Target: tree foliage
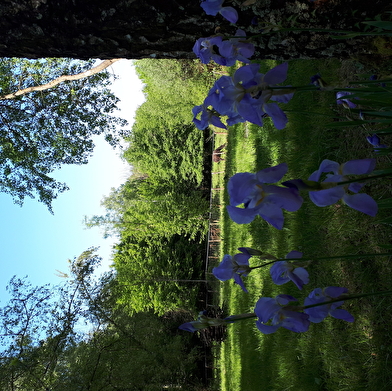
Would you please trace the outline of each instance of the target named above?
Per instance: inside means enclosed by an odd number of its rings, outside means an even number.
[[[210,74],[195,61],[158,60],[143,60],[136,63],[137,71],[145,85],[146,102],[137,110],[135,123],[127,140],[129,144],[123,155],[132,167],[133,173],[123,185],[104,198],[102,204],[106,210],[106,215],[86,218],[86,225],[103,227],[106,235],[117,235],[119,242],[115,247],[114,264],[117,273],[116,278],[122,289],[118,301],[126,307],[130,314],[150,310],[162,315],[165,311],[193,305],[200,284],[205,246],[204,242],[208,224],[209,193],[202,189],[210,188],[204,165],[207,158],[211,161],[211,156],[206,150],[206,134],[192,125],[192,108],[210,88]]]
[[[172,332],[172,324],[168,320],[148,312],[141,313],[130,316],[123,306],[119,306],[117,298],[119,286],[112,272],[97,280],[93,276],[93,271],[100,261],[92,247],[70,262],[70,271],[67,281],[57,287],[33,287],[25,280],[13,278],[9,284],[10,302],[0,310],[1,319],[0,328],[1,341],[0,350],[0,389],[16,391],[32,390],[36,391],[97,390],[161,390],[164,385],[188,385],[190,390],[197,381],[193,376],[199,350],[191,345],[189,336],[182,333]],[[86,326],[82,328],[84,321],[88,324],[86,333]]]
[[[80,73],[91,68],[93,61],[79,61],[62,58],[34,60],[1,58],[0,66],[0,190],[11,195],[16,203],[22,204],[25,197],[37,197],[51,210],[51,201],[68,188],[65,184],[57,181],[51,177],[51,173],[65,164],[86,164],[94,149],[93,136],[104,134],[107,141],[114,147],[126,133],[124,129],[126,121],[114,116],[118,100],[109,89],[112,79],[108,72],[104,71],[83,79],[63,82],[50,89],[32,92],[6,100],[4,96],[22,89],[44,84],[62,75]]]

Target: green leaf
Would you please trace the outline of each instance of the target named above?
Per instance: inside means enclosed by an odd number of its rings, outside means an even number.
[[[392,245],[390,244],[385,245],[381,244],[379,244],[379,247],[387,249],[392,249]]]
[[[346,39],[353,38],[359,35],[363,35],[359,32],[357,33],[352,33],[344,35],[331,35],[330,37],[333,39],[343,39],[341,38]]]
[[[385,169],[373,171],[372,175],[379,175],[392,174],[392,168],[388,168],[386,169]]]
[[[377,134],[385,134],[392,133],[392,127],[389,127],[384,129],[378,130],[377,129]]]
[[[392,111],[363,111],[363,114],[370,115],[370,116],[383,117],[392,117]]]
[[[387,208],[392,208],[392,198],[387,198],[389,199],[385,199],[379,200],[377,202],[378,206],[380,209]]]
[[[392,120],[376,119],[373,119],[369,120],[358,120],[348,121],[336,122],[332,122],[328,124],[325,125],[328,127],[332,127],[330,128],[337,127],[356,126],[363,125],[369,123],[391,123],[392,121]]]
[[[349,83],[350,85],[363,84],[365,85],[370,84],[390,83],[392,82],[392,79],[381,79],[377,80],[370,80],[354,81],[350,81]]]
[[[392,30],[392,22],[388,21],[366,21],[368,22],[363,22],[361,23],[373,26],[387,30]]]
[[[391,217],[378,221],[383,224],[392,224],[392,216]]]

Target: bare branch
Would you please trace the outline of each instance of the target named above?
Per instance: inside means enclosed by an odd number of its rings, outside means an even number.
[[[46,84],[30,87],[16,91],[16,92],[0,96],[0,100],[13,99],[17,97],[34,91],[41,91],[49,89],[65,81],[70,81],[77,80],[91,76],[100,72],[121,59],[111,59],[104,61],[98,65],[84,72],[74,75],[63,75],[57,78]]]

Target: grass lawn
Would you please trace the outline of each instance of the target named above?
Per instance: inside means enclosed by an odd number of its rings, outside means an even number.
[[[264,390],[269,391],[340,390],[392,390],[392,296],[378,296],[345,302],[344,308],[354,315],[356,322],[350,323],[329,317],[319,324],[312,324],[307,333],[295,333],[282,328],[273,334],[265,335],[259,332],[252,320],[228,326],[228,338],[217,347],[218,386],[221,391],[243,391]],[[372,157],[377,158],[377,169],[390,167],[390,156],[376,156],[365,138],[375,130],[370,127],[326,127],[335,118],[344,118],[351,113],[337,104],[334,92],[298,92],[289,104],[280,106],[287,110],[289,122],[284,130],[276,130],[268,118],[262,128],[245,122],[230,128],[227,136],[218,136],[216,142],[217,146],[227,141],[226,159],[212,170],[225,172],[214,177],[213,187],[225,187],[229,178],[237,172],[253,172],[284,162],[288,163],[289,171],[283,179],[306,178],[316,169],[324,158],[342,163],[349,160]],[[303,194],[304,204],[298,212],[292,213],[285,212],[285,224],[283,230],[277,230],[258,217],[250,224],[239,225],[232,222],[224,208],[221,208],[221,230],[222,234],[221,255],[238,253],[237,247],[249,246],[282,258],[293,249],[303,252],[305,257],[329,256],[347,254],[386,253],[382,246],[391,244],[392,227],[380,222],[391,215],[391,209],[380,209],[375,219],[340,203],[328,207],[320,208],[311,203],[307,194]],[[227,309],[228,314],[251,312],[260,296],[274,297],[278,294],[291,294],[301,302],[316,287],[339,286],[348,288],[350,294],[391,290],[392,262],[389,256],[378,257],[366,256],[357,259],[344,260],[314,261],[307,267],[311,280],[301,292],[292,282],[278,286],[271,281],[268,267],[257,269],[244,279],[249,294],[244,293],[232,280],[219,284],[219,305]],[[289,61],[288,85],[307,85],[310,76],[318,72],[327,80],[344,85],[357,69],[351,61]],[[377,200],[391,197],[392,183],[389,178],[373,181],[365,187],[365,192]],[[220,192],[222,206],[229,203],[227,190]],[[274,61],[262,62],[263,72],[275,65]],[[251,267],[263,263],[256,256],[250,259]],[[392,145],[392,136],[386,135],[382,141]]]

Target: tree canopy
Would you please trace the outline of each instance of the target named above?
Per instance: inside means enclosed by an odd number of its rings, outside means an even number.
[[[132,313],[148,310],[161,315],[166,311],[191,305],[199,288],[205,247],[204,240],[208,225],[209,171],[206,161],[211,163],[210,131],[198,130],[192,122],[192,107],[201,100],[210,87],[211,75],[209,71],[203,72],[208,67],[200,67],[199,61],[183,60],[159,60],[145,59],[136,62],[136,69],[145,86],[144,90],[147,100],[138,108],[131,135],[126,140],[130,143],[124,151],[124,156],[131,166],[133,173],[124,184],[103,199],[102,205],[107,210],[105,215],[86,218],[86,225],[103,227],[106,235],[117,235],[118,241],[113,258],[117,281],[122,288],[117,299]]]
[[[160,391],[164,385],[189,385],[189,391],[198,380],[192,377],[198,352],[190,343],[190,336],[176,331],[178,321],[173,313],[161,318],[149,312],[130,315],[117,305],[117,288],[113,273],[109,273],[98,279],[93,278],[93,271],[101,259],[95,255],[95,248],[90,248],[71,261],[69,274],[63,273],[67,278],[61,285],[34,287],[25,279],[12,278],[8,287],[12,299],[0,309],[0,389],[18,391],[32,390],[36,391],[97,390],[131,390]]]
[[[47,206],[51,212],[51,201],[68,188],[65,183],[60,183],[49,175],[64,164],[86,164],[94,149],[93,136],[103,134],[108,142],[114,147],[120,139],[128,133],[125,129],[126,121],[114,116],[118,100],[109,89],[112,79],[110,73],[106,70],[78,80],[68,80],[49,88],[39,90],[35,87],[44,85],[63,75],[73,75],[90,70],[95,60],[83,61],[63,58],[34,60],[10,58],[0,58],[0,191],[10,194],[16,203],[22,204],[25,197],[36,197]],[[31,92],[25,93],[24,88]]]

